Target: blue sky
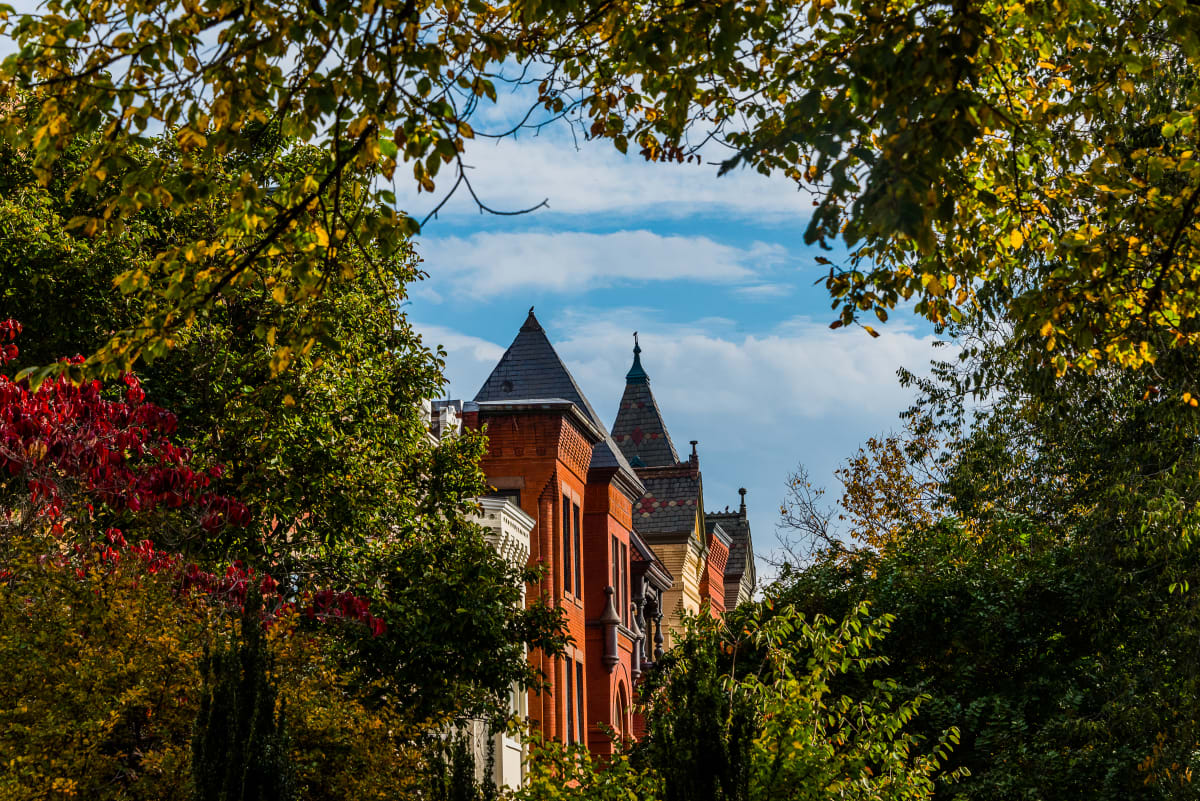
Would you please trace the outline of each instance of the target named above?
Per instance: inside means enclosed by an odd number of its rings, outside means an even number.
[[[836,498],[834,471],[870,435],[899,428],[898,414],[912,399],[895,380],[898,366],[921,371],[933,356],[931,328],[897,313],[874,341],[858,328],[830,332],[831,311],[815,258],[822,252],[802,242],[812,200],[787,181],[742,170],[718,179],[711,164],[647,164],[638,156],[623,157],[606,142],[584,142],[562,123],[516,139],[470,142],[465,156],[479,198],[496,209],[523,209],[547,199],[548,207],[517,218],[481,215],[465,191],[454,195],[416,241],[429,279],[412,287],[407,313],[429,345],[447,349],[448,397],[471,399],[508,345],[532,305],[556,348],[599,413],[612,425],[631,359],[632,331],[640,331],[644,364],[678,451],[685,455],[689,440],[698,439],[706,504],[711,511],[738,503],[737,488],[745,486],[757,552],[763,557],[777,548],[776,526],[789,472],[801,463]],[[528,109],[528,94],[504,94],[472,121],[476,130],[502,129]],[[394,188],[403,208],[420,220],[443,196],[416,194],[401,168]],[[448,189],[453,179],[443,176],[438,189]],[[19,10],[32,10],[32,1],[16,3]],[[0,53],[12,49],[5,38]]]
[[[870,435],[899,428],[898,414],[912,398],[895,380],[898,366],[922,371],[934,354],[930,329],[897,314],[874,341],[860,329],[828,330],[833,316],[815,259],[821,251],[802,242],[811,201],[785,180],[743,171],[719,179],[713,166],[647,164],[638,157],[623,157],[604,142],[577,142],[560,127],[513,141],[471,143],[466,154],[475,188],[483,202],[500,209],[525,208],[548,198],[549,207],[517,218],[481,215],[465,192],[454,196],[416,242],[430,278],[413,288],[408,313],[429,345],[442,345],[448,352],[449,397],[471,399],[517,331],[530,305],[596,410],[612,425],[631,359],[632,331],[639,330],[645,367],[678,451],[686,453],[688,440],[698,439],[708,509],[737,504],[737,487],[746,486],[756,549],[762,557],[777,547],[776,526],[789,472],[801,463],[836,496],[833,471]],[[421,218],[441,196],[402,194],[404,209]]]

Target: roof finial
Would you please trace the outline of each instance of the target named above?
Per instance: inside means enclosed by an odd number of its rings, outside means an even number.
[[[690,443],[692,447],[690,458],[691,463],[695,464],[698,463],[698,455],[697,450],[698,440],[691,440]]]
[[[523,331],[542,331],[542,329],[534,314],[534,307],[531,306],[526,320],[520,329]]]
[[[747,491],[745,488],[739,488],[738,492],[741,497],[740,514],[744,516],[746,512],[746,507],[745,498]]]
[[[648,383],[648,376],[645,372],[641,364],[640,359],[641,348],[638,340],[638,332],[634,331],[634,336],[635,344],[633,349],[634,359],[633,364],[626,377],[628,384]]]

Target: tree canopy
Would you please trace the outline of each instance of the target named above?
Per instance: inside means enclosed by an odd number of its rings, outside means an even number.
[[[1200,616],[1196,510],[1200,505],[1196,447],[1200,415],[1184,398],[1196,378],[1197,350],[1184,342],[1162,353],[1150,371],[1108,365],[1059,375],[1053,363],[1030,357],[1028,340],[1011,337],[1005,319],[979,313],[955,328],[961,357],[936,364],[930,377],[905,376],[918,392],[909,434],[872,440],[841,473],[847,488],[842,509],[861,547],[835,546],[791,567],[768,593],[777,602],[836,617],[864,600],[897,618],[882,648],[890,663],[880,674],[899,681],[906,696],[930,695],[919,725],[961,727],[962,741],[948,764],[971,772],[948,796],[975,799],[1050,798],[1193,798],[1200,709],[1193,703]],[[811,492],[798,491],[788,509],[807,535],[824,530],[810,521],[818,507]]]
[[[320,338],[294,357],[289,370],[274,374],[274,345],[254,332],[273,323],[284,326],[305,313],[292,305],[282,306],[261,286],[230,286],[177,337],[170,357],[141,365],[132,387],[155,401],[180,446],[202,465],[221,465],[220,471],[195,473],[212,486],[218,518],[236,512],[238,526],[169,525],[159,517],[100,509],[103,525],[117,525],[218,571],[235,559],[284,581],[290,594],[316,586],[368,596],[387,634],[347,629],[339,639],[343,657],[374,685],[372,694],[391,693],[415,719],[484,712],[504,715],[513,681],[535,686],[540,680],[525,658],[525,646],[542,646],[553,652],[562,642],[556,612],[536,600],[527,611],[519,602],[525,573],[500,559],[467,517],[472,499],[486,491],[477,458],[485,440],[472,432],[432,443],[421,401],[441,392],[441,363],[399,314],[408,283],[419,276],[416,259],[407,246],[387,256],[369,246],[364,252],[344,251],[334,264],[348,275],[311,301],[325,321]],[[0,248],[8,265],[0,278],[0,316],[20,317],[25,324],[11,369],[55,363],[60,354],[91,353],[106,342],[110,332],[141,318],[147,298],[122,294],[113,279],[149,260],[162,244],[212,233],[222,205],[240,186],[235,158],[209,165],[210,202],[146,210],[130,218],[121,235],[90,237],[66,226],[79,198],[59,191],[77,177],[95,134],[79,136],[55,164],[50,187],[41,186],[31,168],[31,153],[10,147],[0,151],[0,207],[10,224],[0,227]],[[182,158],[176,144],[168,138],[126,151],[127,172],[113,173],[116,182],[150,162]],[[278,156],[276,142],[261,144],[281,176],[305,171],[315,156],[310,148],[294,146]],[[2,482],[9,508],[18,509],[27,483],[43,465],[35,460]],[[77,440],[87,436],[73,416],[61,424]],[[93,536],[73,515],[68,538]],[[42,384],[47,392],[72,388],[66,376]],[[362,177],[345,175],[348,186]]]
[[[137,317],[113,333],[92,363],[126,367],[141,356],[157,356],[228,286],[254,286],[303,312],[285,326],[267,325],[279,370],[321,329],[315,297],[345,278],[340,252],[396,252],[418,225],[396,206],[390,183],[403,171],[431,193],[445,168],[458,187],[467,146],[474,136],[503,136],[553,117],[569,117],[584,133],[657,160],[702,159],[723,146],[722,171],[744,163],[817,192],[806,237],[821,244],[842,238],[850,254],[827,277],[839,325],[887,312],[907,298],[934,323],[954,322],[981,305],[1000,304],[1020,334],[1048,349],[1058,371],[1110,361],[1137,367],[1197,335],[1196,212],[1200,202],[1200,163],[1195,153],[1200,8],[1187,0],[1127,3],[1092,0],[1029,3],[845,0],[684,3],[584,0],[564,3],[395,0],[236,3],[229,0],[50,0],[41,14],[7,14],[3,30],[19,47],[0,67],[0,77],[30,100],[0,126],[3,138],[30,153],[35,174],[49,182],[57,159],[81,130],[101,131],[80,155],[84,166],[61,190],[79,200],[70,223],[90,235],[117,235],[142,211],[214,202],[213,229],[159,244],[150,260],[118,277],[123,291],[144,300]],[[475,131],[476,112],[505,82],[537,91],[529,114],[507,131]],[[256,146],[268,137],[317,146],[307,170],[281,174],[275,157],[254,157]],[[129,170],[128,149],[166,130],[181,158],[151,157]],[[237,163],[237,191],[214,200],[217,161]]]

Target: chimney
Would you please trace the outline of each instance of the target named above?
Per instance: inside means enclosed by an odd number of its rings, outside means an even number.
[[[745,488],[739,488],[738,492],[741,497],[741,500],[739,512],[742,517],[746,517],[746,507],[745,498],[747,491]]]
[[[690,443],[692,447],[690,458],[690,463],[694,465],[698,464],[698,457],[697,450],[698,440],[691,440]]]

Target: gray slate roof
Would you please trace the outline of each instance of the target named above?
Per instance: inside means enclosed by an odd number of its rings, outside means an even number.
[[[643,535],[689,534],[693,531],[701,495],[700,479],[698,474],[673,471],[664,476],[655,476],[653,470],[642,469],[638,472],[646,488],[646,494],[633,506],[633,522],[635,530]]]
[[[706,512],[706,525],[720,525],[732,540],[729,556],[724,573],[726,580],[726,600],[727,608],[733,607],[730,598],[736,599],[737,586],[746,572],[748,562],[752,577],[756,571],[753,565],[753,547],[749,523],[743,506],[739,512]]]
[[[635,352],[634,366],[627,377],[627,382],[612,431],[613,438],[625,456],[635,467],[658,467],[676,465],[680,461],[656,401],[649,385],[649,379],[641,369],[639,347]]]
[[[584,414],[604,435],[604,440],[594,445],[590,468],[617,468],[636,485],[642,484],[613,440],[607,429],[555,351],[531,308],[527,318],[517,335],[475,397],[474,402],[509,401],[555,398],[565,399],[577,405]]]

